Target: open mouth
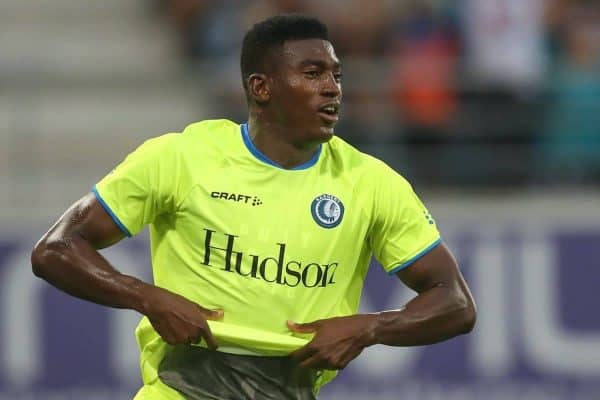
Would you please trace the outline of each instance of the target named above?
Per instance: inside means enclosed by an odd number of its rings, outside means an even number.
[[[318,111],[320,117],[328,123],[336,123],[339,119],[339,103],[329,103],[319,108]]]

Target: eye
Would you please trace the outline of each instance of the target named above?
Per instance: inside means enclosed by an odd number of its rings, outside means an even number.
[[[310,79],[314,79],[318,77],[319,75],[319,71],[317,70],[309,70],[304,72],[305,76],[306,76]]]
[[[339,83],[341,82],[343,75],[341,72],[336,72],[338,73],[334,73],[333,75],[336,82]]]

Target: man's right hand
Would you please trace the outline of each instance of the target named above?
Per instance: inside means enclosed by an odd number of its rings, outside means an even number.
[[[223,311],[206,309],[182,296],[159,287],[148,285],[143,288],[142,296],[145,300],[142,311],[149,319],[153,327],[166,342],[172,345],[198,343],[203,337],[209,349],[214,350],[218,347],[217,343],[210,330],[207,320],[220,320],[223,316]]]
[[[113,267],[97,250],[118,243],[125,235],[91,192],[68,209],[34,247],[31,258],[33,271],[36,276],[44,279],[56,287],[74,296],[100,304],[118,308],[134,309],[147,316],[154,328],[168,344],[195,343],[204,338],[209,349],[216,349],[217,344],[211,333],[206,319],[214,320],[222,318],[223,312],[219,310],[208,310],[178,295],[161,288],[150,285],[134,277],[123,274]]]

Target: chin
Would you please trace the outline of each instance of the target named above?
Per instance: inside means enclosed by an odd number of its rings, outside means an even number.
[[[326,126],[322,126],[320,130],[320,135],[319,135],[322,139],[323,142],[329,141],[335,134],[335,131],[333,126],[330,127]]]

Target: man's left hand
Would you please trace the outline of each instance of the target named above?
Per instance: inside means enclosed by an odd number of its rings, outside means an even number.
[[[364,348],[376,343],[375,336],[375,328],[377,320],[377,314],[362,314],[319,320],[308,323],[297,323],[290,321],[286,322],[290,330],[297,333],[315,333],[313,339],[306,345],[290,354],[302,367],[307,368],[336,370],[345,368],[348,363],[358,356]]]

